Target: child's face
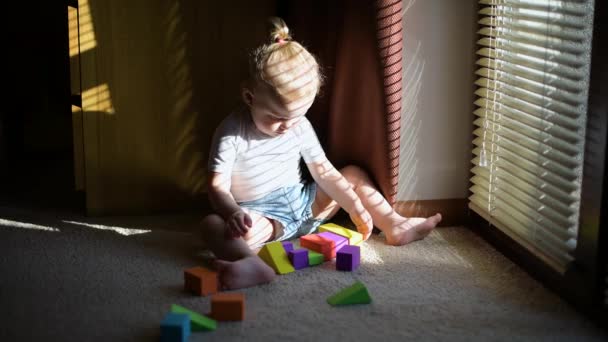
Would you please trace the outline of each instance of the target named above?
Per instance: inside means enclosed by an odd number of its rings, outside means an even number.
[[[289,103],[285,104],[267,86],[257,86],[253,92],[248,89],[243,89],[243,95],[245,102],[249,105],[253,120],[258,130],[269,136],[278,136],[284,134],[290,129],[296,126],[304,116],[314,101],[314,96],[305,97]]]

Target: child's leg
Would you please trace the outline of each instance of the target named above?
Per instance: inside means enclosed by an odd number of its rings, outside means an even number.
[[[225,221],[218,215],[213,214],[204,218],[202,222],[202,236],[205,243],[218,258],[215,263],[218,270],[220,283],[223,288],[228,289],[234,289],[247,287],[269,282],[275,277],[275,271],[263,262],[250,247],[269,240],[273,235],[273,225],[269,220],[256,214],[250,213],[253,223],[252,227],[244,238],[230,239],[225,236]]]
[[[375,226],[384,232],[388,243],[392,245],[403,245],[426,237],[430,232],[441,220],[441,214],[436,214],[426,219],[422,218],[405,218],[398,214],[375,187],[367,175],[361,168],[354,166],[348,166],[340,170],[342,174],[352,185],[354,190],[359,197],[363,205],[368,211],[372,217]],[[313,215],[317,218],[331,218],[339,209],[338,204],[334,201],[317,186],[317,193],[313,207]]]

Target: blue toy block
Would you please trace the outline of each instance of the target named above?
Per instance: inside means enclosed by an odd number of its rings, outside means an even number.
[[[165,317],[161,324],[161,342],[187,342],[191,331],[190,328],[190,318],[188,314],[168,313]]]

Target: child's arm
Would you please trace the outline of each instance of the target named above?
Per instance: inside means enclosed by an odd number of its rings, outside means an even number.
[[[221,173],[209,172],[208,179],[208,193],[209,199],[213,208],[226,222],[228,229],[227,235],[234,238],[245,235],[252,225],[252,221],[250,216],[244,212],[236,202],[230,191],[230,176]]]
[[[362,204],[360,199],[353,189],[351,185],[333,165],[326,159],[321,162],[315,162],[307,164],[312,176],[318,185],[334,200],[345,210],[349,213],[351,219],[356,226],[358,231],[363,234],[366,241],[369,237],[373,229],[373,222],[371,216]]]

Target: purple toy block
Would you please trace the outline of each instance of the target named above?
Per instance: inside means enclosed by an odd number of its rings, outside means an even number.
[[[333,259],[334,258],[336,257],[336,252],[342,248],[342,247],[347,245],[350,243],[349,242],[348,238],[339,235],[331,232],[323,232],[316,235],[318,235],[318,236],[334,241],[334,248],[331,254]]]
[[[283,241],[282,244],[285,251],[286,252],[292,251],[294,248],[292,242],[288,241]]]
[[[336,267],[337,270],[346,271],[353,271],[357,269],[360,263],[360,247],[355,245],[346,245],[337,252]]]
[[[288,252],[288,257],[295,269],[298,270],[309,266],[308,250],[306,249],[296,249],[298,250],[293,250]]]

